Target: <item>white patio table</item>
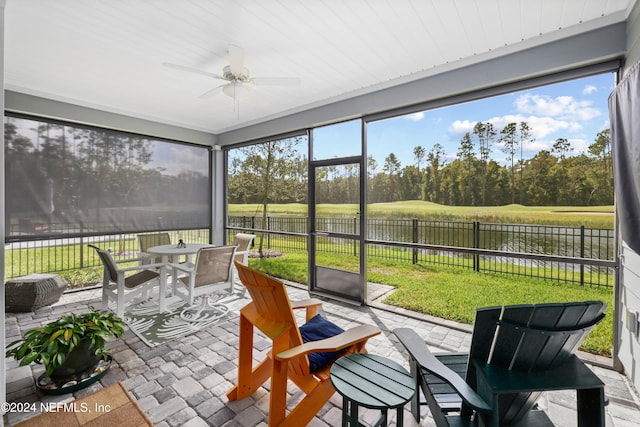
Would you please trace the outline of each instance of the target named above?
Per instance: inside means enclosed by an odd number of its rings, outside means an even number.
[[[185,256],[187,262],[191,262],[191,256],[197,253],[202,248],[215,246],[210,244],[195,244],[192,243],[181,246],[177,244],[172,244],[156,246],[148,248],[146,252],[151,255],[162,256],[162,263],[178,262],[181,256]],[[166,285],[169,280],[161,281],[160,298],[162,304],[164,307],[164,299],[166,295]],[[175,287],[176,285],[175,280],[172,280],[172,286],[175,293]],[[169,274],[169,268],[167,268],[167,277]]]
[[[184,247],[180,247],[176,244],[172,244],[156,246],[147,249],[147,253],[162,257],[162,262],[177,262],[181,256],[187,256],[187,262],[190,262],[191,256],[197,253],[201,248],[215,246],[210,244],[195,244],[191,243],[189,244],[185,244]]]

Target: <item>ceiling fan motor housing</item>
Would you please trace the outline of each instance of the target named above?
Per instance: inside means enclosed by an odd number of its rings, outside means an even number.
[[[250,82],[250,75],[249,71],[245,66],[240,73],[233,73],[230,66],[226,65],[223,69],[223,75],[224,79],[233,82]]]

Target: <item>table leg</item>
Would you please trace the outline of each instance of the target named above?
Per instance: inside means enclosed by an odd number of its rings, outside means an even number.
[[[420,393],[421,391],[420,386],[420,382],[422,379],[420,372],[419,373],[420,368],[417,363],[413,357],[410,361],[410,372],[412,377],[416,382],[416,389],[412,398],[411,399],[411,411],[416,421],[420,422]]]
[[[381,409],[381,417],[378,422],[377,425],[381,427],[387,427],[388,423],[388,412],[387,408],[383,408],[385,409]]]
[[[176,268],[172,268],[171,280],[172,288],[172,294],[173,296],[177,295],[177,287],[178,275],[178,271]]]
[[[374,424],[371,425],[371,427],[387,427],[388,425],[388,413],[387,408],[383,408],[385,409],[380,409],[381,413],[380,417],[376,420]],[[359,424],[360,427],[363,424]],[[400,424],[397,425],[400,426]]]
[[[162,266],[160,269],[160,276],[159,299],[159,312],[161,313],[166,310],[166,296],[167,280],[167,276],[166,267]]]
[[[359,426],[358,415],[358,406],[355,402],[351,401],[349,407],[349,413],[350,417],[349,424],[350,427],[357,427]]]
[[[599,426],[605,427],[605,403],[604,388],[602,387],[591,389],[585,389],[577,390],[577,405],[578,427]]]
[[[349,421],[349,401],[347,398],[343,397],[343,401],[342,422],[342,427],[348,427]]]

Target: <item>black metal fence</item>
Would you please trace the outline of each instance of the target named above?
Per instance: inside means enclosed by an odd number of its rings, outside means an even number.
[[[206,214],[195,212],[154,211],[150,213],[145,210],[137,210],[126,208],[112,209],[102,211],[102,216],[93,214],[91,218],[74,221],[66,217],[58,218],[53,218],[42,215],[38,217],[20,218],[11,222],[7,227],[6,243],[10,243],[31,240],[50,240],[58,238],[77,238],[102,235],[135,234],[160,230],[194,230],[204,228],[209,222]]]
[[[67,237],[47,238],[47,233],[41,233],[38,239],[29,238],[15,239],[5,245],[5,278],[11,278],[34,273],[55,273],[78,269],[101,266],[101,262],[94,252],[87,245],[92,244],[111,251],[116,261],[124,261],[136,258],[139,250],[137,234],[122,234],[90,235]],[[172,241],[184,240],[191,243],[209,243],[209,229],[196,229],[194,230],[169,230]]]
[[[410,262],[417,264],[438,264],[473,269],[477,271],[511,274],[598,286],[614,286],[615,262],[614,230],[579,227],[423,220],[415,219],[369,219],[367,225],[367,244],[368,256]],[[307,240],[299,235],[308,233],[308,218],[296,216],[269,216],[265,221],[262,217],[244,216],[229,217],[229,229],[261,230],[264,234],[266,248],[284,251],[291,250],[307,251]],[[316,229],[338,233],[356,233],[359,228],[359,219],[355,217],[346,218],[324,217],[317,220]],[[318,251],[346,253],[352,250],[345,247],[342,239],[323,238],[323,244],[318,246]]]
[[[406,220],[370,219],[367,224],[366,243],[369,257],[390,259],[417,264],[435,264],[472,269],[479,271],[511,274],[598,286],[613,286],[615,269],[614,231],[610,229],[598,229],[579,227],[420,220],[415,218]],[[45,230],[36,237],[14,238],[5,245],[5,277],[10,278],[37,272],[57,272],[99,266],[100,262],[92,251],[88,251],[87,244],[94,244],[111,250],[117,260],[135,259],[138,249],[137,236],[132,233],[95,235],[57,234],[50,236]],[[229,216],[228,229],[252,230],[258,234],[265,249],[307,252],[308,217],[282,215],[269,217],[241,216]],[[356,233],[360,226],[358,218],[323,217],[318,219],[316,229],[347,234]],[[199,244],[209,242],[209,230],[204,229],[170,231],[173,240],[181,239]],[[357,247],[345,245],[343,239],[323,238],[317,250],[323,252],[353,254]]]

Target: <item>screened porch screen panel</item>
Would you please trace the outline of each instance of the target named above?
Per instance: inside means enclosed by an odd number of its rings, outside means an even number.
[[[68,124],[52,123],[30,118],[5,116],[5,199],[7,240],[11,241],[62,235],[80,235],[139,232],[161,230],[208,228],[210,224],[210,203],[211,199],[208,148],[188,145],[102,129],[80,127]]]

